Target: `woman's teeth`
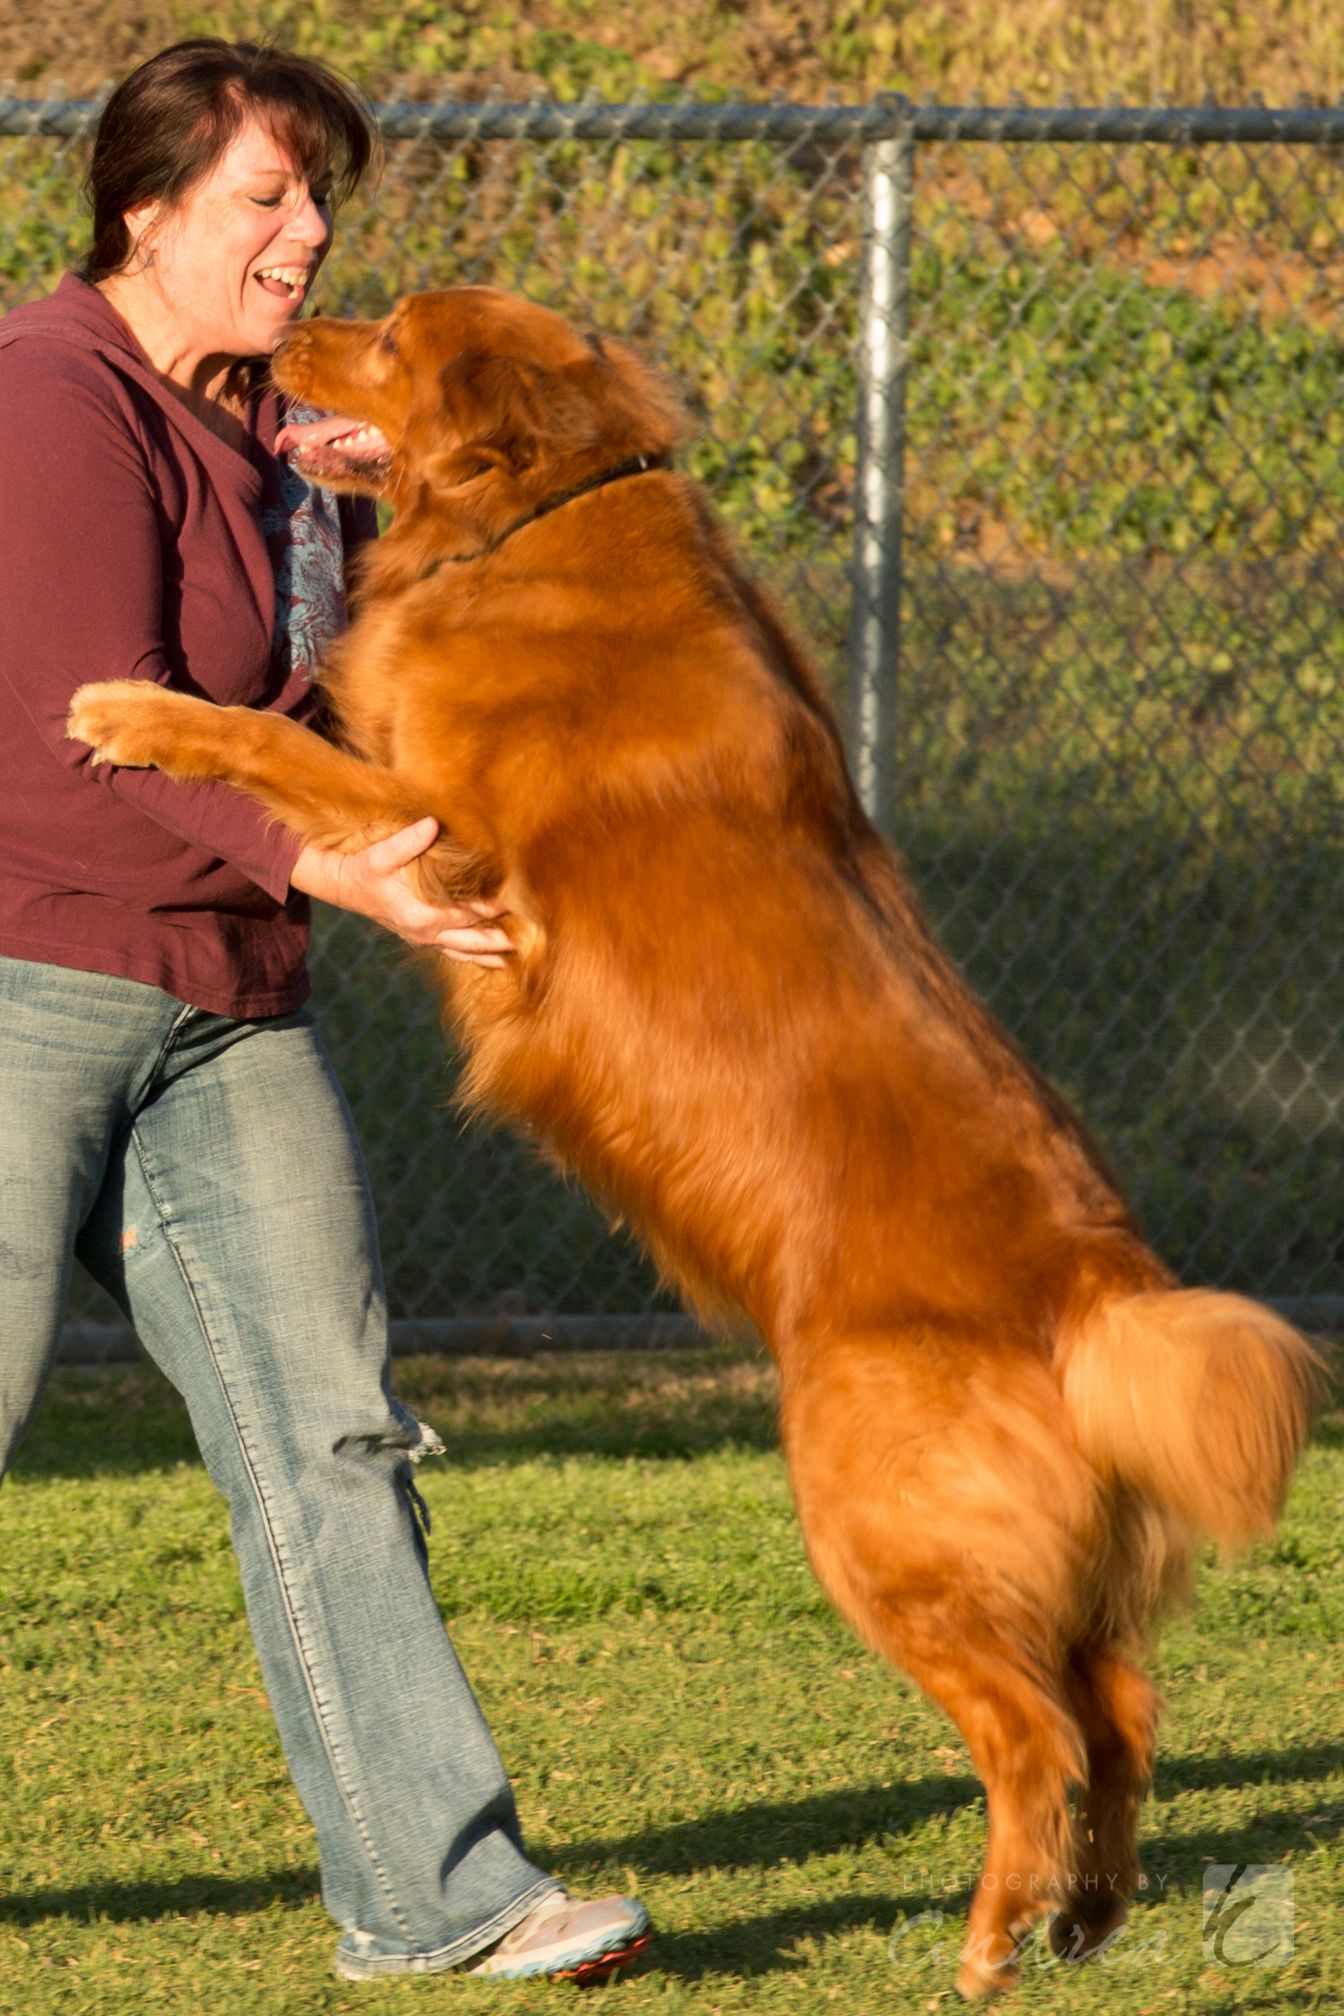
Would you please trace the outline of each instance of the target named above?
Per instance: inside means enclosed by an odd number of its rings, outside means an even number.
[[[267,292],[290,299],[302,298],[309,278],[307,268],[275,267],[257,270],[255,277]]]

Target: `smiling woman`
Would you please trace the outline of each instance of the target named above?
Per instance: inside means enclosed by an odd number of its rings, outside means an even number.
[[[259,51],[252,75],[221,91],[228,45],[184,43],[133,73],[111,100],[95,144],[87,183],[94,207],[94,243],[83,270],[132,326],[152,361],[208,421],[211,406],[238,406],[238,360],[268,356],[311,288],[331,241],[333,205],[357,186],[376,154],[376,137],[358,100],[335,76],[280,51]]]
[[[92,677],[118,677],[301,722],[312,719],[317,656],[344,625],[346,557],[374,532],[371,513],[286,465],[280,438],[288,413],[269,377],[269,357],[304,305],[332,238],[334,205],[369,167],[377,142],[366,109],[334,73],[278,50],[200,38],[161,52],[125,79],[103,110],[90,171],[94,242],[82,272],[0,322],[0,537],[8,589],[0,642],[0,1431],[0,1475],[33,1410],[53,1355],[75,1254],[120,1305],[187,1403],[206,1464],[229,1502],[250,1621],[289,1765],[318,1833],[324,1900],[342,1928],[336,1968],[351,1979],[464,1966],[490,1975],[603,1973],[635,1957],[648,1921],[630,1899],[578,1903],[526,1856],[509,1781],[429,1595],[413,1466],[441,1445],[390,1393],[385,1304],[363,1159],[305,1000],[308,894],[319,894],[445,956],[499,965],[512,949],[490,906],[427,903],[401,872],[437,838],[435,820],[360,835],[349,853],[297,842],[228,790],[105,763],[64,733],[72,693]]]
[[[244,123],[259,121],[282,146],[287,165],[307,183],[323,186],[337,205],[355,190],[375,160],[379,143],[361,102],[333,72],[280,50],[200,39],[175,45],[132,73],[113,94],[96,135],[86,187],[93,209],[93,243],[82,271],[93,282],[125,267],[133,250],[128,215],[148,200],[172,206],[212,171]],[[278,205],[280,191],[260,191],[258,201]]]
[[[172,388],[225,438],[243,439],[245,398],[229,383],[239,359],[268,355],[306,297],[330,245],[332,226],[329,174],[321,169],[321,185],[315,192],[280,138],[256,117],[246,119],[210,171],[172,207],[161,198],[144,200],[125,213],[132,240],[126,265],[99,281],[100,291],[137,335],[142,349]]]

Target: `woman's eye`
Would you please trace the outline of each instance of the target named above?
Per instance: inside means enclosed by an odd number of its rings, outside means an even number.
[[[255,206],[270,210],[278,209],[289,199],[287,193],[278,193],[264,196],[255,195],[250,199]],[[320,209],[329,209],[332,203],[332,191],[330,185],[308,192],[314,205]]]

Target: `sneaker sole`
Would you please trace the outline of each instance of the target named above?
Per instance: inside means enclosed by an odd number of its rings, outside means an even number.
[[[571,1980],[580,1988],[594,1986],[606,1981],[631,1964],[643,1953],[650,1943],[651,1933],[647,1930],[636,1938],[593,1958],[580,1962],[569,1968],[549,1970],[545,1977],[554,1980]]]
[[[652,1929],[646,1924],[642,1931],[612,1947],[601,1948],[563,1967],[540,1960],[513,1970],[501,1970],[479,1978],[498,1980],[541,1979],[573,1981],[578,1987],[596,1985],[609,1979],[636,1960],[649,1946]],[[334,1970],[338,1978],[365,1983],[396,1978],[390,1971],[377,1975],[347,1968],[338,1953]],[[434,1972],[453,1972],[451,1967]]]
[[[608,1937],[596,1931],[586,1940],[556,1938],[550,1949],[516,1956],[488,1955],[484,1965],[465,1969],[472,1978],[498,1980],[548,1979],[572,1981],[581,1986],[606,1979],[635,1960],[649,1945],[652,1930],[646,1910],[635,1903],[625,1927],[610,1926]]]

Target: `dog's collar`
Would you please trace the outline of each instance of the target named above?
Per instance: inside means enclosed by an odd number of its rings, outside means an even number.
[[[468,554],[438,556],[417,579],[425,581],[446,564],[464,564],[484,557],[496,551],[519,530],[582,496],[612,483],[642,474],[671,467],[671,458],[668,452],[638,454],[592,476],[564,491],[545,499],[481,547]]]

